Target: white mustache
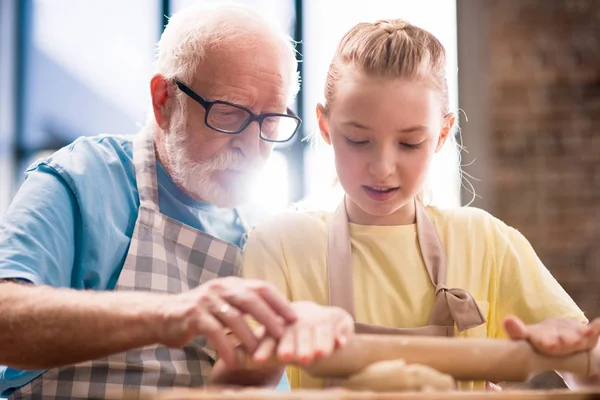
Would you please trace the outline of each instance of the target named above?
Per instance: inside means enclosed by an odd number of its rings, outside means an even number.
[[[227,151],[225,152],[221,152],[217,154],[210,159],[205,162],[206,167],[211,170],[220,171],[231,169],[232,170],[244,170],[252,168],[248,163],[244,161],[244,157],[238,153]]]
[[[195,162],[188,158],[184,162],[189,169],[198,172],[202,172],[206,173],[209,172],[230,170],[242,172],[250,172],[260,168],[263,164],[259,162],[249,162],[249,160],[240,153],[229,151],[223,151],[215,155],[209,159],[200,163]]]

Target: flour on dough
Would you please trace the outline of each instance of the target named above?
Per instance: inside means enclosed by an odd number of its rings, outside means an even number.
[[[427,366],[416,364],[406,364],[402,359],[397,360],[383,361],[371,364],[360,372],[350,377],[344,385],[345,388],[353,390],[364,390],[384,392],[403,391],[451,391],[456,389],[455,381],[452,377]]]

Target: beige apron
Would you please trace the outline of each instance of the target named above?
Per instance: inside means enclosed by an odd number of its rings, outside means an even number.
[[[454,324],[460,332],[470,329],[485,323],[486,321],[475,300],[467,291],[459,288],[447,288],[446,283],[446,259],[444,249],[436,229],[424,206],[416,200],[416,217],[418,241],[424,263],[431,281],[435,289],[436,301],[427,326],[412,328],[401,328],[387,327],[355,322],[355,333],[407,335],[444,336],[454,336]],[[348,218],[345,204],[343,200],[331,220],[328,229],[328,253],[327,257],[329,290],[329,305],[344,308],[355,320],[354,289],[352,267],[352,257]],[[326,386],[334,385],[333,381],[326,381]]]
[[[135,138],[133,151],[136,179],[140,201],[139,213],[126,259],[115,289],[127,291],[135,290],[162,293],[178,293],[187,291],[211,279],[239,274],[241,265],[241,252],[238,247],[161,214],[159,208],[154,141],[150,132],[143,131]],[[50,369],[30,383],[12,394],[9,399],[35,399],[106,398],[107,391],[119,397],[124,390],[138,392],[156,392],[158,388],[175,386],[196,387],[203,386],[217,357],[202,336],[180,349],[172,349],[159,345],[150,346],[71,366]],[[243,226],[243,222],[238,214],[237,223]],[[103,340],[99,337],[89,340]]]

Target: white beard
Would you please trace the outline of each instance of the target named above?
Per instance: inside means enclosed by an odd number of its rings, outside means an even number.
[[[196,198],[219,207],[232,207],[237,206],[250,199],[251,177],[241,180],[231,187],[223,187],[213,176],[214,172],[230,169],[239,170],[250,170],[244,167],[246,163],[242,154],[230,151],[221,151],[211,158],[203,162],[194,161],[191,152],[191,146],[188,145],[189,137],[186,127],[187,112],[179,107],[179,111],[174,115],[170,128],[165,140],[165,146],[171,169],[172,178],[182,189]]]

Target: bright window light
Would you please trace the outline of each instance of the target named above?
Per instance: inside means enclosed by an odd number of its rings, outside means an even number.
[[[257,177],[251,193],[251,204],[256,206],[265,212],[270,214],[279,212],[285,210],[289,204],[289,196],[290,188],[287,158],[280,152],[274,151],[261,174]]]
[[[123,111],[134,121],[143,123],[149,106],[149,83],[152,73],[155,42],[158,36],[157,20],[158,0],[136,0],[120,1],[116,0],[88,1],[34,0],[33,41],[38,50],[59,67],[69,72],[92,91]]]

